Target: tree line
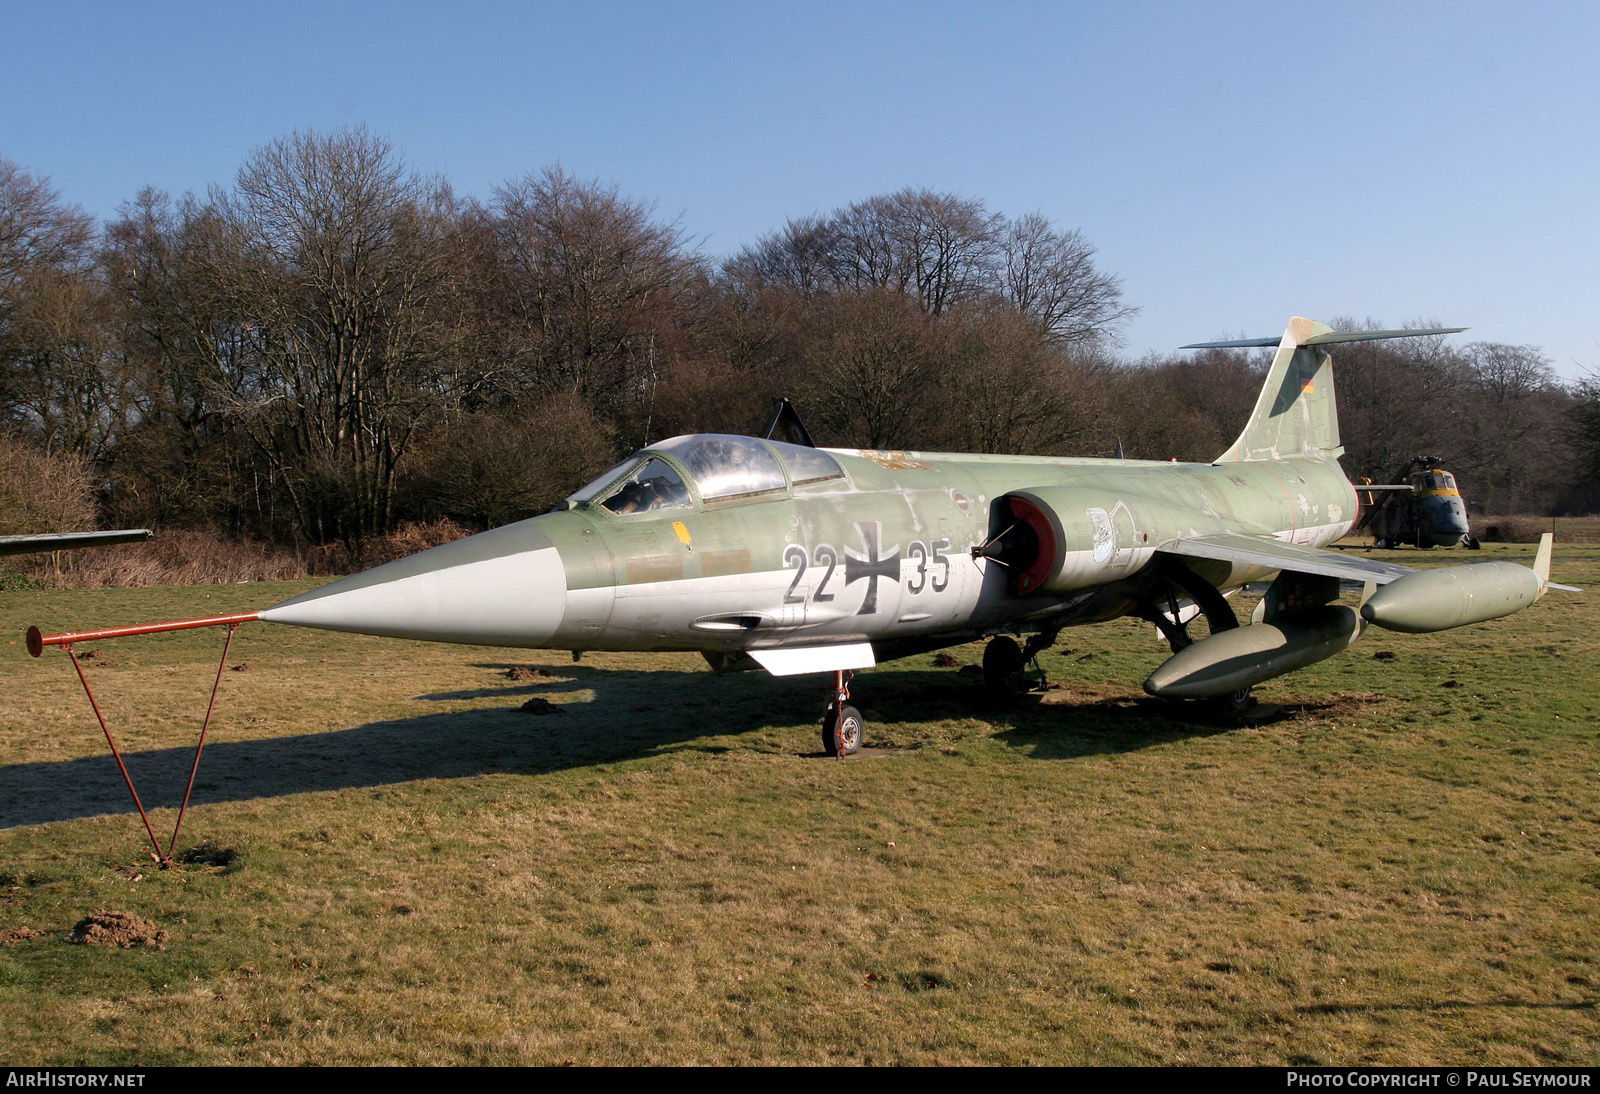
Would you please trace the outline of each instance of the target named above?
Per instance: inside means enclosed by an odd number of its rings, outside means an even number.
[[[88,470],[100,520],[305,545],[340,543],[356,554],[403,522],[445,517],[479,529],[540,512],[628,451],[683,432],[754,430],[779,394],[792,398],[822,445],[1076,455],[1209,459],[1227,447],[1253,406],[1268,356],[1227,350],[1123,359],[1118,332],[1135,310],[1082,234],[1034,214],[1006,217],[978,200],[916,188],[868,198],[829,213],[799,217],[720,261],[700,253],[677,225],[612,186],[550,168],[507,181],[481,202],[411,169],[388,142],[361,128],[280,138],[251,153],[230,185],[178,197],[145,188],[102,225],[65,201],[48,180],[0,160],[0,469],[66,460]],[[1384,480],[1415,454],[1436,455],[1457,474],[1471,500],[1499,512],[1588,511],[1600,503],[1600,380],[1563,385],[1538,348],[1423,339],[1342,347],[1336,362],[1348,472]],[[0,513],[0,532],[55,519],[17,500]]]

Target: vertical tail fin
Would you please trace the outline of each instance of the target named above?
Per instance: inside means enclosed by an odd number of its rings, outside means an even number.
[[[1272,460],[1301,455],[1333,460],[1343,453],[1339,433],[1331,357],[1321,346],[1334,343],[1456,333],[1467,328],[1335,332],[1327,325],[1300,317],[1292,318],[1280,340],[1271,338],[1194,344],[1182,348],[1229,348],[1277,346],[1277,350],[1250,419],[1235,442],[1214,463]]]

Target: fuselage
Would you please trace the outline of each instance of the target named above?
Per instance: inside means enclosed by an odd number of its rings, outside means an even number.
[[[1319,547],[1346,534],[1356,513],[1356,494],[1335,461],[1309,458],[1216,464],[828,449],[836,474],[799,464],[790,446],[765,446],[782,456],[783,474],[733,496],[709,497],[717,481],[691,454],[719,437],[676,438],[618,465],[615,483],[597,483],[565,509],[480,534],[324,586],[261,613],[269,621],[427,640],[580,650],[697,650],[715,652],[870,641],[885,644],[971,637],[993,630],[1056,627],[1102,620],[1130,611],[1140,579],[1163,544],[1184,536],[1234,530]],[[1048,592],[1018,596],[1005,566],[973,551],[1006,532],[1002,497],[1022,490],[1046,492],[1081,513],[1082,539],[1067,545],[1065,567]],[[1270,571],[1212,562],[1203,576],[1222,590],[1264,577]],[[654,507],[639,504],[640,482]]]

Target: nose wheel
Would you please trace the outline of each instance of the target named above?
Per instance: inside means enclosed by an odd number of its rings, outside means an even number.
[[[843,759],[858,752],[864,740],[864,723],[859,710],[849,704],[849,680],[852,674],[847,671],[836,671],[829,708],[822,722],[821,733],[823,749],[828,756]]]

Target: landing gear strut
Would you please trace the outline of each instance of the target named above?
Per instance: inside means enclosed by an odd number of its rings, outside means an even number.
[[[1187,634],[1187,623],[1180,617],[1177,593],[1184,593],[1199,607],[1207,622],[1209,633],[1213,635],[1240,626],[1232,607],[1216,587],[1180,562],[1174,562],[1163,572],[1166,579],[1165,597],[1167,611],[1163,611],[1153,603],[1146,603],[1140,615],[1156,624],[1175,655],[1195,641]],[[1218,714],[1228,717],[1240,717],[1258,704],[1250,686],[1222,696],[1202,701]]]
[[[1035,661],[1037,654],[1055,644],[1059,631],[1042,631],[1030,637],[1024,645],[1020,645],[1010,636],[996,636],[985,648],[982,667],[985,683],[992,692],[1007,694],[1028,690],[1028,684],[1021,674],[1028,664]],[[1043,683],[1043,674],[1040,670],[1040,678]]]
[[[1243,716],[1256,706],[1259,701],[1253,696],[1251,687],[1246,687],[1226,695],[1203,701],[1210,705],[1220,715],[1231,717]]]
[[[864,723],[860,712],[849,703],[849,680],[853,674],[847,670],[837,670],[828,710],[822,722],[822,741],[824,753],[842,760],[857,753],[862,745],[864,737]]]

